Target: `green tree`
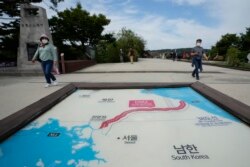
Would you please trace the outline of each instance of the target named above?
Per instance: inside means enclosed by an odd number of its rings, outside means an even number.
[[[119,49],[116,43],[117,42],[110,42],[106,40],[100,40],[98,44],[96,48],[97,48],[96,57],[96,61],[99,63],[105,63],[118,62],[120,61],[119,54]]]
[[[136,34],[131,30],[125,28],[121,28],[123,29],[118,33],[117,37],[118,36],[117,44],[120,50],[121,48],[125,54],[127,54],[129,50],[129,48],[133,48],[137,52],[138,56],[142,56],[145,49],[145,47],[146,41]]]
[[[246,32],[244,35],[242,32],[240,39],[240,48],[243,52],[244,51],[250,52],[250,27],[248,28],[246,28]]]
[[[240,51],[239,58],[241,62],[246,62],[248,61],[247,56],[249,52],[250,54],[250,27],[248,28],[246,28],[246,32],[245,34],[243,33],[239,34],[241,35],[240,38],[240,43],[239,47]]]
[[[18,41],[19,36],[20,18],[19,19],[20,13],[20,8],[19,10],[20,3],[14,2],[8,2],[0,1],[0,19],[5,21],[0,23],[0,51],[0,60],[5,61],[3,60],[7,60],[16,61],[18,44],[19,40]]]
[[[211,49],[208,54],[210,55],[209,59],[212,60],[218,55],[218,49],[214,46],[212,46]]]
[[[2,23],[0,26],[0,46],[1,50],[0,55],[0,60],[7,60],[16,61],[17,50],[19,41],[19,20],[15,20],[8,23]]]
[[[240,41],[239,37],[235,34],[225,34],[227,35],[223,35],[220,40],[216,43],[216,46],[215,46],[217,50],[219,55],[222,56],[226,56],[227,52],[228,49],[232,46],[238,47],[239,45],[239,41]]]
[[[127,56],[129,49],[132,48],[135,50],[137,55],[142,55],[144,52],[145,44],[146,42],[140,37],[133,32],[133,31],[122,28],[120,32],[116,35],[118,39],[116,40],[113,36],[115,35],[113,34],[106,34],[106,39],[100,40],[97,46],[97,53],[96,58],[97,62],[105,63],[110,62],[120,62],[120,49],[122,49],[124,61],[128,61],[129,60]]]
[[[14,0],[6,1],[0,0],[0,20],[4,20],[6,21],[0,23],[0,49],[1,47],[0,56],[0,60],[16,60],[17,54],[17,50],[19,43],[20,22],[20,4],[23,3],[37,2],[41,2],[43,0],[31,0],[27,2],[26,0]],[[47,0],[51,3],[50,8],[54,9],[58,6],[56,5],[63,0]]]
[[[240,61],[239,57],[238,57],[240,53],[239,49],[238,49],[235,47],[231,46],[228,50],[227,53],[227,61],[228,65],[233,66],[239,67],[238,66],[240,65]]]
[[[99,63],[120,62],[119,55],[119,49],[116,42],[116,38],[115,38],[113,33],[109,33],[111,34],[107,34],[103,35],[102,39],[100,40],[96,46],[96,61]]]
[[[97,15],[92,15],[87,11],[83,9],[80,3],[78,3],[76,7],[77,8],[72,8],[64,10],[63,12],[59,12],[57,16],[52,17],[49,21],[50,27],[55,44],[56,45],[57,45],[62,52],[64,48],[64,46],[72,48],[79,51],[80,55],[84,55],[86,48],[86,46],[90,45],[91,46],[95,46],[98,42],[100,40],[103,38],[102,33],[104,29],[104,26],[108,25],[111,21],[105,17],[105,16],[101,14]]]

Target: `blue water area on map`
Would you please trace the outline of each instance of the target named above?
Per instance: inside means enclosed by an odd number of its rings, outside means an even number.
[[[0,144],[0,167],[19,167],[23,166],[30,167],[39,166],[39,161],[42,161],[43,166],[77,166],[77,162],[78,163],[82,161],[86,163],[86,164],[92,161],[96,161],[99,163],[106,163],[105,159],[97,158],[98,151],[93,150],[94,142],[92,137],[93,129],[88,125],[79,126],[75,126],[70,129],[65,128],[67,127],[60,126],[59,121],[54,119],[50,119],[46,124],[38,128],[35,125],[37,124],[31,124],[26,128],[21,130],[7,140]],[[90,130],[91,134],[87,137],[82,136],[85,129]]]
[[[187,87],[182,87],[184,88],[167,88],[149,89],[140,91],[143,93],[150,94],[155,94],[161,96],[184,101],[189,104],[199,108],[205,111],[214,115],[216,115],[236,122],[240,122],[239,119],[238,119],[225,111],[213,103],[208,100],[204,97],[195,91],[191,88]]]

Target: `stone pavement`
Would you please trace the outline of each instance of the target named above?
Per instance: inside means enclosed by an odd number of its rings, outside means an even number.
[[[182,62],[173,62],[172,60],[154,59],[138,59],[140,61],[133,64],[127,63],[116,63],[100,64],[69,74],[65,74],[57,76],[60,85],[48,88],[44,88],[45,80],[42,76],[23,77],[5,76],[0,77],[0,120],[11,114],[46,96],[71,82],[197,82],[191,75],[192,68],[190,63]],[[200,74],[200,82],[207,84],[207,85],[244,103],[250,106],[250,72],[245,71],[241,71],[205,65],[203,66],[204,72]]]

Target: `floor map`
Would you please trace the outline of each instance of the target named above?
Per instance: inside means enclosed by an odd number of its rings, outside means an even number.
[[[34,121],[0,144],[0,167],[62,167],[66,166],[79,167],[198,167],[250,167],[250,128],[237,119],[202,96],[189,87],[181,88],[132,89],[102,90],[78,90],[58,104]]]

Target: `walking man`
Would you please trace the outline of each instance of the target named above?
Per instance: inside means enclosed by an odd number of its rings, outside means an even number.
[[[199,69],[203,70],[202,69],[202,61],[203,55],[207,61],[207,59],[208,59],[205,53],[204,52],[203,48],[201,46],[202,41],[201,39],[197,39],[196,42],[196,46],[192,49],[191,56],[193,57],[192,60],[192,64],[193,64],[195,68],[192,73],[192,75],[194,78],[195,76],[198,81],[199,79]]]

